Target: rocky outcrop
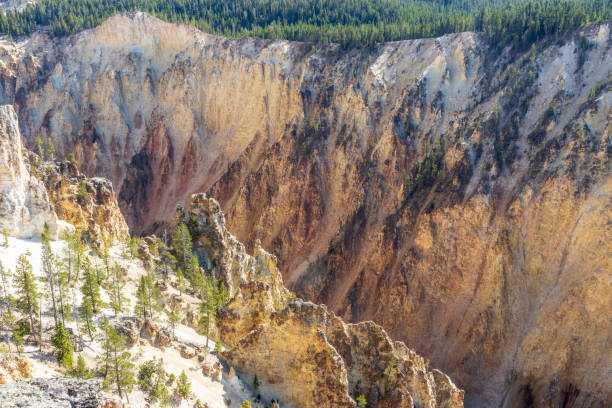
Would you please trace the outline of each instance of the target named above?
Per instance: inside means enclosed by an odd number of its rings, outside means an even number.
[[[6,229],[7,233],[18,237],[30,237],[41,234],[46,223],[52,236],[57,236],[57,218],[49,202],[44,184],[30,173],[26,165],[17,116],[12,106],[3,104],[0,108],[0,230]]]
[[[72,378],[68,378],[56,377],[58,378],[33,379],[16,381],[10,384],[0,386],[0,406],[8,408],[63,408],[67,407],[76,408],[99,408],[101,404],[99,393],[101,389],[101,384],[100,380],[80,380]]]
[[[124,317],[119,323],[115,325],[115,329],[117,333],[122,339],[124,343],[128,346],[133,346],[138,342],[143,324],[143,319],[136,317]]]
[[[171,344],[172,340],[172,335],[168,328],[161,328],[154,322],[150,320],[132,316],[122,318],[115,326],[116,331],[127,346],[132,346],[138,343],[140,339],[146,340],[152,345],[158,347],[165,347]]]
[[[188,26],[166,24],[140,13],[118,16],[96,28],[62,40],[37,34],[18,43],[1,42],[0,99],[15,105],[26,140],[51,137],[60,155],[74,153],[84,174],[109,176],[119,194],[119,203],[132,227],[144,233],[161,228],[174,218],[176,200],[187,199],[193,192],[204,191],[218,199],[227,216],[227,227],[250,251],[258,240],[276,255],[286,283],[302,297],[323,303],[347,321],[375,320],[451,376],[466,392],[467,405],[607,405],[612,401],[608,347],[611,328],[605,311],[610,309],[610,160],[611,154],[610,22],[590,25],[557,41],[545,42],[528,51],[498,50],[474,32],[385,44],[373,49],[347,52],[336,47],[253,39],[230,40],[203,34]],[[236,258],[224,266],[227,277]],[[239,280],[233,281],[232,291],[239,290]]]
[[[244,248],[226,229],[217,201],[200,194],[192,196],[189,218],[199,251],[209,268],[225,272],[224,276],[233,284],[233,298],[218,312],[216,321],[221,339],[230,349],[222,353],[222,358],[250,383],[252,378],[258,377],[257,392],[265,402],[280,401],[288,406],[311,407],[356,407],[356,397],[363,395],[371,407],[425,406],[430,407],[458,407],[463,405],[463,393],[442,373],[429,371],[424,359],[399,342],[394,343],[380,326],[370,322],[353,325],[347,324],[323,307],[299,300],[291,300],[291,296],[284,288],[274,259],[258,246],[254,257],[247,254]],[[185,358],[196,356],[193,351],[184,346],[180,354]]]
[[[276,266],[276,258],[262,249],[258,241],[255,247],[254,256],[248,255],[243,244],[230,234],[225,225],[225,217],[217,201],[201,193],[192,195],[188,214],[184,214],[185,222],[190,224],[193,230],[197,231],[197,235],[192,238],[194,242],[193,247],[201,264],[209,271],[214,268],[217,275],[224,281],[231,297],[241,291],[237,290],[241,284],[254,280],[267,285],[267,289],[271,295],[270,301],[282,303],[288,292],[283,285],[282,277]]]
[[[447,376],[436,370],[430,372],[426,361],[400,342],[394,343],[380,326],[370,322],[348,325],[321,306],[296,300],[280,311],[273,314],[269,322],[246,334],[235,347],[223,353],[223,357],[245,377],[245,381],[256,376],[261,384],[256,391],[270,399],[278,399],[293,406],[308,407],[356,407],[356,397],[363,395],[370,407],[463,407],[463,392],[456,387]]]
[[[82,237],[87,242],[94,243],[100,246],[105,238],[121,241],[129,236],[129,229],[119,208],[116,195],[110,181],[99,177],[89,178],[80,173],[74,163],[66,161],[47,165],[43,168],[41,177],[47,189],[49,198],[59,219],[68,222],[81,232]]]

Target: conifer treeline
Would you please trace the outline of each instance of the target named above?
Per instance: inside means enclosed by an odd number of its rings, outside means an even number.
[[[146,11],[166,21],[191,24],[206,32],[233,37],[257,36],[266,38],[295,40],[322,43],[337,42],[347,47],[370,46],[380,42],[437,36],[453,32],[472,31],[483,32],[496,45],[512,44],[519,48],[524,48],[546,36],[560,36],[583,24],[611,18],[612,3],[608,0],[362,0],[234,0],[230,2],[214,0],[43,0],[18,13],[0,14],[0,32],[15,36],[27,35],[40,26],[50,26],[54,34],[60,36],[71,34],[97,25],[107,18],[119,12]]]

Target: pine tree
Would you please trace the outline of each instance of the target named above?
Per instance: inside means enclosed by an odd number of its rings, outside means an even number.
[[[186,272],[189,264],[192,259],[192,243],[191,236],[187,227],[183,222],[179,222],[174,231],[172,237],[172,246],[177,262],[177,268],[179,268]],[[187,275],[188,279],[189,275]]]
[[[82,355],[79,354],[76,365],[73,371],[73,375],[78,378],[85,379],[92,378],[94,375],[87,367],[86,363]]]
[[[61,265],[62,266],[61,281],[61,286],[63,293],[63,298],[65,301],[63,306],[65,318],[72,320],[86,319],[85,324],[89,329],[90,338],[93,338],[92,320],[93,316],[91,305],[86,305],[86,302],[82,302],[78,307],[74,307],[77,297],[77,292],[80,288],[77,285],[86,256],[83,247],[80,234],[76,232],[65,234],[62,238],[65,242]],[[80,321],[77,326],[79,344],[83,345],[83,339]]]
[[[216,313],[228,300],[228,295],[224,284],[216,279],[216,275],[214,269],[213,269],[210,276],[206,277],[203,273],[200,283],[199,291],[201,300],[200,305],[201,318],[198,325],[201,333],[207,337],[206,348],[208,349],[210,331],[212,326],[214,325]]]
[[[32,271],[32,267],[27,258],[27,254],[21,254],[18,258],[14,276],[14,284],[17,294],[17,308],[26,315],[29,321],[29,331],[32,335],[36,332],[35,319],[38,309],[38,300],[40,296],[37,287],[34,276]]]
[[[52,302],[53,313],[55,326],[57,327],[58,319],[58,309],[56,303],[56,295],[57,265],[56,260],[51,248],[49,238],[49,229],[47,224],[45,223],[43,232],[41,236],[42,243],[41,244],[41,258],[42,268],[48,288],[48,295]]]
[[[150,401],[154,403],[158,402],[160,406],[168,406],[170,402],[170,395],[166,386],[166,382],[168,381],[168,375],[163,366],[163,362],[161,358],[157,359],[149,360],[143,363],[139,368],[138,374],[137,376],[139,388],[143,391],[148,393]]]
[[[45,160],[45,153],[43,145],[43,142],[39,135],[35,139],[35,143],[37,147],[37,153],[41,161]]]
[[[160,312],[162,308],[162,304],[161,297],[159,290],[155,284],[153,275],[150,272],[147,276],[147,289],[148,301],[149,313],[152,320],[155,316],[155,314]]]
[[[200,307],[201,317],[198,325],[200,331],[206,338],[206,348],[208,351],[209,343],[209,338],[211,326],[214,324],[214,320],[217,302],[214,284],[208,279],[204,278],[201,283],[200,294],[201,298]]]
[[[165,279],[168,278],[171,267],[170,263],[176,263],[176,260],[168,250],[168,249],[162,241],[158,239],[154,243],[151,248],[151,253],[155,260],[155,267],[156,271],[159,275]]]
[[[93,307],[88,297],[83,297],[81,305],[79,308],[79,316],[82,322],[83,322],[88,333],[91,341],[93,341],[93,335],[95,331],[95,327],[93,323],[94,312],[93,311]]]
[[[86,256],[83,268],[83,283],[81,287],[81,291],[83,298],[87,300],[91,306],[93,314],[97,314],[99,312],[99,308],[103,305],[100,292],[100,287],[98,283],[97,272],[92,266],[90,260]]]
[[[5,268],[1,260],[0,261],[0,282],[1,290],[0,294],[1,296],[0,301],[3,306],[2,313],[6,313],[8,309],[10,309],[9,293],[10,289],[10,285],[9,281],[10,275],[10,270],[6,269]]]
[[[93,319],[102,305],[100,291],[94,271],[90,264],[90,260],[86,257],[84,262],[83,271],[83,283],[81,287],[82,299],[81,305],[79,309],[79,315],[85,326],[91,340],[93,341],[93,335],[95,331],[95,327],[93,324]]]
[[[139,245],[139,241],[136,237],[132,237],[129,241],[128,243],[130,255],[131,259],[136,259],[139,255],[139,251],[138,249]]]
[[[176,273],[176,278],[177,286],[179,290],[179,296],[182,296],[182,294],[185,290],[185,281],[183,273],[181,269],[179,268]]]
[[[52,342],[56,350],[56,354],[58,359],[63,366],[68,369],[72,368],[73,360],[73,354],[74,350],[70,338],[70,336],[63,323],[60,319],[56,324],[55,328],[55,332],[52,338]]]
[[[131,391],[135,383],[134,374],[134,364],[130,362],[131,356],[121,338],[109,322],[105,317],[102,327],[104,335],[102,342],[103,353],[98,359],[98,363],[100,372],[104,373],[104,384],[107,388],[115,384],[117,393],[121,399],[125,391],[128,404],[129,400],[128,395]]]
[[[81,180],[77,185],[77,189],[76,196],[78,201],[82,203],[86,203],[85,202],[89,197],[89,193],[87,190],[87,184],[85,180]]]
[[[39,325],[38,329],[39,329],[38,333],[39,337],[39,343],[38,341],[39,347],[39,352],[43,353],[42,352],[42,346],[43,340],[42,342],[43,334],[43,328],[42,307],[42,296],[40,296],[38,300],[38,315],[39,319],[38,321]]]
[[[12,331],[15,321],[14,315],[12,309],[14,302],[14,300],[9,293],[10,289],[10,285],[9,281],[10,275],[10,270],[4,268],[4,266],[0,259],[0,284],[1,288],[0,295],[0,304],[1,306],[0,311],[1,315],[0,320],[0,327],[8,331],[9,331],[7,344],[10,352],[10,331]]]
[[[168,314],[168,316],[167,321],[171,329],[173,339],[175,336],[175,330],[177,326],[180,322],[180,316],[173,310],[171,310]]]
[[[124,306],[128,304],[128,299],[123,295],[122,290],[124,282],[122,273],[119,265],[115,265],[111,268],[109,277],[110,281],[109,293],[110,301],[110,305],[113,310],[116,318],[118,313],[123,312]]]
[[[70,293],[70,289],[68,283],[68,275],[67,266],[65,260],[62,260],[57,262],[58,271],[57,276],[57,290],[59,305],[59,311],[62,321],[65,326],[66,318],[71,321],[71,315],[72,305]]]
[[[99,287],[103,286],[102,285],[106,280],[108,275],[107,274],[106,269],[104,265],[100,265],[96,262],[93,266],[94,278],[96,279],[98,288]]]
[[[134,313],[139,316],[141,316],[145,319],[151,318],[149,311],[150,309],[149,304],[148,285],[147,281],[147,277],[143,275],[140,279],[139,283],[137,287],[136,298],[136,303]]]
[[[196,288],[201,285],[202,279],[203,274],[201,268],[199,267],[199,263],[197,255],[193,254],[185,270],[185,274],[187,278],[191,283]]]
[[[21,354],[23,351],[23,346],[24,338],[26,334],[28,329],[19,323],[21,322],[15,322],[13,328],[13,336],[15,343],[16,344],[18,353]]]
[[[47,146],[46,150],[48,155],[48,159],[49,161],[53,161],[54,159],[55,147],[50,138],[48,138],[47,141]]]
[[[149,274],[142,276],[137,287],[137,294],[136,292],[137,303],[135,306],[135,314],[142,316],[145,319],[149,319],[153,320],[155,316],[155,312],[159,311],[159,293],[153,282],[153,277]]]
[[[80,272],[83,266],[83,261],[85,258],[85,254],[80,235],[77,231],[73,233],[65,235],[64,239],[66,242],[63,261],[65,264],[67,275],[67,283],[72,286],[71,284],[79,279]]]

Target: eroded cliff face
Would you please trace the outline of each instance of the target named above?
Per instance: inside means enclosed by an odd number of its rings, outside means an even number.
[[[107,179],[99,177],[89,178],[80,173],[75,164],[69,161],[44,165],[40,172],[40,177],[43,181],[53,208],[59,219],[67,222],[80,232],[83,239],[97,247],[101,247],[106,239],[108,243],[124,240],[129,237],[129,229],[119,207],[116,195],[111,182]]]
[[[74,153],[86,174],[109,176],[119,194],[119,202],[132,228],[139,233],[162,228],[174,217],[175,202],[202,190],[217,198],[227,215],[227,228],[252,250],[257,240],[276,255],[286,283],[302,297],[327,304],[329,310],[350,321],[374,320],[447,373],[466,391],[466,405],[598,406],[612,402],[609,311],[612,307],[611,151],[611,39],[609,22],[590,26],[559,42],[543,44],[521,55],[509,50],[496,51],[476,34],[468,33],[381,45],[376,50],[343,52],[331,46],[320,50],[305,44],[248,39],[231,40],[205,35],[189,27],[167,24],[142,14],[118,16],[96,28],[59,41],[39,34],[19,43],[1,43],[0,97],[16,106],[24,136],[32,143],[36,135],[52,138],[60,154]]]
[[[209,268],[214,269],[230,290],[231,300],[218,312],[216,322],[220,338],[230,348],[221,354],[222,359],[250,384],[252,378],[258,378],[257,392],[264,403],[279,402],[283,406],[310,408],[322,408],[357,407],[357,396],[365,396],[368,406],[383,408],[412,407],[462,407],[464,395],[445,374],[437,370],[430,370],[425,360],[400,342],[393,342],[380,326],[372,322],[347,324],[324,307],[297,299],[284,288],[282,278],[276,266],[276,259],[258,245],[253,256],[249,255],[243,246],[226,229],[224,216],[217,201],[202,194],[192,196],[186,220],[190,220],[195,237],[195,248]]]
[[[29,171],[27,164],[27,152],[22,146],[21,135],[19,131],[17,116],[11,105],[1,105],[0,110],[0,229],[10,235],[30,238],[43,232],[45,224],[52,236],[57,236],[57,217],[50,203],[44,184]]]

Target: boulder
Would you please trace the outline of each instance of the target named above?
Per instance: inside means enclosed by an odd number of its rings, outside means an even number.
[[[166,328],[162,328],[156,333],[155,338],[155,346],[162,347],[168,346],[171,344],[172,340],[172,333]]]
[[[182,358],[189,359],[194,358],[196,355],[196,351],[191,347],[182,344],[179,349],[180,354]]]
[[[153,344],[154,343],[156,336],[159,331],[160,330],[158,325],[151,320],[147,318],[144,322],[140,331],[140,336],[144,339],[150,340]]]
[[[141,329],[143,325],[142,319],[135,317],[124,317],[115,327],[115,329],[126,345],[131,346],[136,344],[140,338]]]
[[[209,355],[205,355],[201,362],[202,371],[205,376],[212,377],[218,372],[222,369],[221,365],[218,359],[212,355],[208,354]]]

